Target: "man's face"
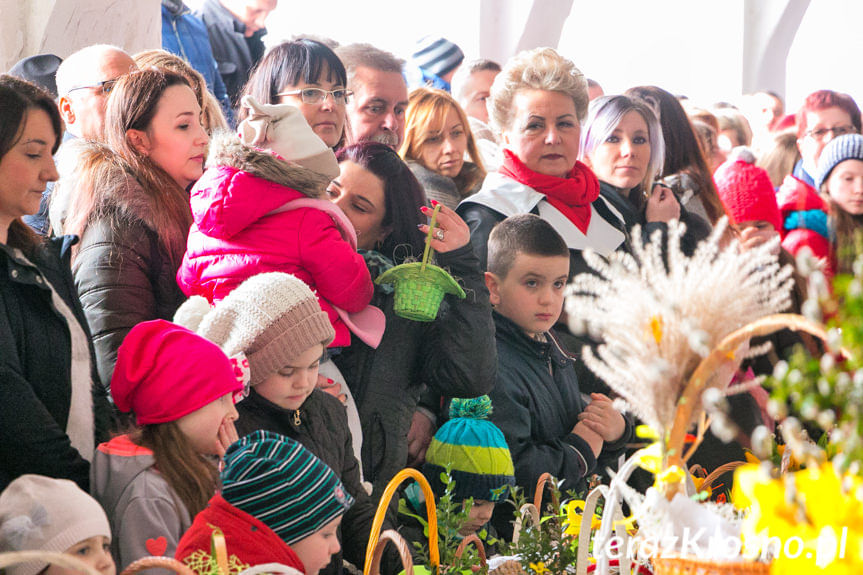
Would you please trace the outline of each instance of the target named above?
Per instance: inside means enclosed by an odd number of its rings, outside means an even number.
[[[138,68],[128,53],[112,50],[102,53],[93,66],[82,66],[81,82],[61,98],[59,104],[61,114],[70,132],[79,137],[95,140],[104,140],[104,124],[106,107],[110,90],[108,86],[101,86],[97,84],[110,80],[114,80]]]
[[[383,143],[397,150],[403,142],[405,129],[405,113],[408,103],[407,85],[400,72],[386,72],[366,67],[358,67],[354,75],[353,84],[354,97],[348,109],[352,134],[352,141],[356,142],[368,140]]]
[[[471,74],[462,91],[463,96],[460,103],[468,116],[476,118],[487,124],[489,123],[489,116],[486,103],[490,95],[490,90],[494,80],[499,72],[488,70],[481,70]]]
[[[266,19],[270,13],[277,7],[278,0],[223,0],[223,5],[238,19],[245,25],[245,36],[250,37],[256,32],[264,28]]]
[[[816,173],[818,160],[824,148],[833,138],[846,134],[857,132],[850,115],[844,110],[838,107],[830,107],[821,110],[811,111],[805,114],[806,122],[804,134],[797,141],[806,172],[811,175]]]

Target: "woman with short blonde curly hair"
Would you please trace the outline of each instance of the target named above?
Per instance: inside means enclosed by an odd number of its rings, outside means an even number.
[[[599,181],[590,168],[578,160],[580,148],[581,123],[586,116],[588,104],[587,80],[575,64],[550,48],[539,48],[520,53],[508,61],[494,82],[488,104],[492,126],[500,133],[504,159],[498,171],[487,176],[480,191],[461,202],[457,211],[471,227],[471,241],[483,267],[487,266],[487,244],[489,233],[496,223],[510,216],[523,213],[534,213],[547,220],[565,240],[570,250],[570,276],[588,270],[581,251],[588,248],[604,256],[627,246],[627,230],[623,215],[600,194]]]
[[[517,92],[530,89],[559,92],[572,98],[578,120],[582,122],[586,118],[589,100],[587,92],[587,80],[581,71],[570,61],[551,48],[539,48],[534,50],[519,53],[508,62],[493,84],[489,102],[490,119],[497,130],[501,133],[510,127],[514,111],[513,102]]]
[[[454,98],[447,92],[437,89],[421,87],[411,92],[406,115],[406,129],[405,138],[399,153],[423,186],[429,199],[439,201],[454,210],[460,201],[478,190],[486,175],[479,152],[466,115]],[[466,152],[471,161],[464,161]]]

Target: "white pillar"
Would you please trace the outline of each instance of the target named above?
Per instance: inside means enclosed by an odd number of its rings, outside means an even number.
[[[784,97],[786,89],[786,61],[792,44],[811,0],[745,0],[744,19],[744,38],[742,67],[743,73],[742,83],[743,93],[749,93],[760,90],[771,90]]]
[[[161,47],[161,0],[24,0],[0,0],[0,69],[6,71],[22,58],[41,53],[53,53],[63,58],[88,45],[105,43],[119,46],[131,54],[147,49]]]

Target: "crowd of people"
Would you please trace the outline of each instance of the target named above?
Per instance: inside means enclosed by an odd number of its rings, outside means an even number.
[[[440,497],[445,469],[455,481],[455,500],[473,502],[459,536],[490,529],[504,540],[511,534],[512,507],[502,503],[514,484],[531,496],[540,474],[550,473],[575,493],[604,478],[637,443],[634,418],[618,410],[611,389],[579,360],[583,347],[600,345],[603,335],[572,332],[562,311],[567,285],[575,274],[591,273],[583,253],[631,252],[633,241],[664,241],[673,220],[687,224],[681,247],[689,255],[728,217],[727,241],[744,251],[768,244],[779,259],[792,265],[803,251],[818,259],[827,279],[850,271],[863,246],[863,140],[860,110],[850,96],[826,89],[812,93],[796,113],[785,114],[781,97],[766,91],[707,107],[650,85],[607,96],[564,55],[549,47],[523,51],[505,62],[467,61],[458,46],[443,38],[422,38],[407,61],[374,46],[300,36],[264,49],[265,19],[278,0],[206,0],[195,14],[179,0],[162,0],[163,48],[130,55],[117,46],[92,45],[66,57],[32,55],[0,79],[0,551],[36,549],[74,554],[109,575],[148,555],[172,555],[206,574],[214,527],[225,536],[232,571],[275,562],[307,574],[342,572],[345,564],[362,567],[376,508],[387,483],[406,465],[423,469]],[[440,265],[456,278],[467,297],[446,296],[435,321],[421,322],[398,315],[393,286],[375,282],[389,268],[422,256],[427,241]],[[708,433],[692,459],[708,472],[745,456],[746,432],[727,444]],[[383,524],[421,542],[424,494],[413,486],[403,492],[409,515],[389,509]],[[729,397],[737,423],[745,432],[768,420],[763,395],[752,391]],[[800,338],[785,332],[774,338],[774,361],[790,353]],[[12,568],[9,575],[35,575],[52,569],[39,561]],[[743,378],[771,372],[770,359],[746,363]],[[384,573],[400,571],[397,555],[384,557]],[[794,306],[798,312],[807,285],[799,276]]]

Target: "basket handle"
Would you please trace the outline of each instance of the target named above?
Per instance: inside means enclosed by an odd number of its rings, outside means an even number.
[[[173,571],[179,575],[197,575],[192,569],[183,563],[173,558],[167,557],[157,557],[146,557],[136,560],[125,568],[120,575],[133,575],[143,570],[154,568],[158,568],[167,569]]]
[[[431,571],[436,572],[440,563],[440,558],[438,544],[438,529],[436,513],[435,496],[427,480],[417,469],[405,468],[398,472],[388,483],[381,497],[374,517],[365,555],[366,559],[363,574],[370,575],[371,563],[375,548],[381,536],[381,528],[390,502],[397,488],[407,479],[412,478],[418,483],[424,495],[428,520],[429,538],[429,558]]]
[[[480,565],[478,569],[487,567],[487,559],[484,545],[477,535],[472,533],[463,538],[457,549],[454,556],[456,560],[460,558],[469,544],[473,543],[478,552],[480,561]]]
[[[92,575],[100,575],[98,571],[74,556],[63,553],[38,550],[28,550],[26,551],[19,551],[0,553],[0,570],[13,565],[30,562],[35,562],[46,563],[59,566]]]
[[[370,575],[380,575],[380,564],[387,542],[393,543],[396,547],[400,557],[404,571],[404,575],[414,575],[413,562],[411,554],[405,539],[394,530],[388,529],[380,533],[377,543],[374,548],[369,566]]]
[[[423,255],[421,271],[425,271],[427,265],[431,259],[434,253],[434,249],[431,246],[431,242],[435,226],[437,214],[440,210],[441,204],[439,203],[434,207],[429,225],[429,229],[426,237],[424,253]]]
[[[545,472],[539,476],[534,495],[534,500],[533,505],[538,510],[542,509],[542,501],[545,488],[549,481],[552,480],[552,476],[549,472]],[[552,503],[557,507],[557,501]]]
[[[576,566],[576,575],[586,575],[588,563],[589,543],[592,534],[591,531],[592,520],[600,497],[607,497],[608,487],[604,485],[600,485],[590,491],[585,501],[581,521],[581,525],[578,540],[578,548]]]
[[[720,476],[745,464],[743,461],[732,461],[724,464],[715,469],[715,470],[706,476],[699,489],[699,493],[705,491],[712,486],[712,485]]]
[[[520,533],[524,525],[524,520],[525,516],[529,516],[532,524],[538,526],[541,520],[539,511],[533,503],[526,503],[519,509],[519,515],[514,524],[513,537],[512,541],[513,545],[517,544],[520,536]]]

